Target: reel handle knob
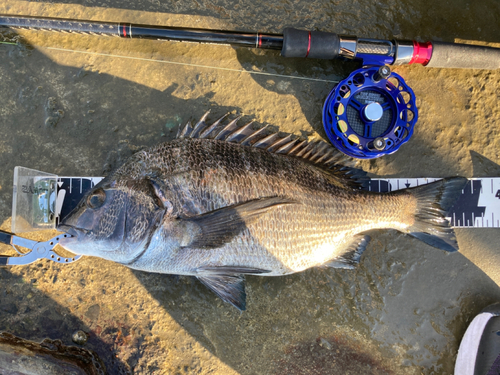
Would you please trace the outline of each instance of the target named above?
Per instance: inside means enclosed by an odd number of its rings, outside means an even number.
[[[386,141],[381,137],[377,137],[379,138],[376,138],[372,141],[367,144],[367,148],[373,150],[382,151],[385,149],[386,145]]]
[[[372,78],[373,82],[377,83],[384,79],[390,78],[389,77],[391,73],[390,67],[387,65],[382,65],[378,70],[373,76]]]

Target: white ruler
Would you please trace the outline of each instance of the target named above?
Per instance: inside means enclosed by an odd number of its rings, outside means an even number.
[[[462,228],[500,228],[500,177],[492,178],[471,178],[461,194],[448,214],[453,227]],[[103,177],[58,177],[58,183],[59,187],[56,206],[56,217],[63,217],[71,211],[79,202],[87,190],[91,188],[100,181]],[[439,178],[393,178],[389,179],[371,179],[368,190],[378,192],[387,192],[422,185],[439,180]]]
[[[448,213],[450,221],[453,227],[462,228],[500,228],[500,177],[494,177],[492,178],[471,178],[454,205]],[[383,192],[392,191],[422,185],[439,180],[439,178],[414,178],[410,179],[402,178],[396,178],[392,179],[372,179],[368,190],[372,191]]]

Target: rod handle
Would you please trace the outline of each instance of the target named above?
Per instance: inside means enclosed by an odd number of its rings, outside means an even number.
[[[440,68],[455,68],[476,69],[491,70],[500,68],[500,48],[495,48],[483,46],[464,44],[460,44],[432,41],[432,55],[429,62],[426,66]]]
[[[285,57],[303,57],[325,59],[332,59],[338,57],[340,42],[338,34],[325,32],[301,30],[293,28],[285,28],[283,32],[283,46],[280,54]]]

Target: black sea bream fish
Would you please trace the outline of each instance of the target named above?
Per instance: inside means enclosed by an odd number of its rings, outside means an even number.
[[[224,300],[241,309],[245,309],[244,275],[280,276],[302,271],[315,266],[353,268],[370,239],[364,232],[374,229],[389,228],[410,234],[435,247],[448,251],[458,250],[454,232],[443,215],[464,187],[467,179],[459,177],[445,179],[425,186],[388,193],[374,193],[360,190],[357,171],[343,165],[346,158],[327,144],[293,140],[291,136],[281,138],[262,129],[254,131],[251,124],[239,127],[235,120],[224,126],[221,119],[210,125],[205,122],[207,114],[195,126],[185,125],[176,139],[138,152],[93,188],[61,223],[59,229],[75,236],[60,243],[73,253],[95,256],[121,263],[131,268],[151,272],[195,276]]]

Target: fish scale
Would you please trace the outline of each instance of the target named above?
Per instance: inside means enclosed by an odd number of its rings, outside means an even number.
[[[188,124],[180,131],[177,139],[140,151],[94,187],[73,211],[61,223],[60,228],[74,236],[64,240],[63,246],[74,253],[98,256],[144,271],[195,276],[224,300],[241,309],[246,308],[243,275],[281,276],[317,266],[353,268],[370,240],[367,231],[375,229],[396,229],[414,236],[432,246],[449,251],[458,249],[454,234],[443,214],[467,181],[463,178],[449,178],[423,187],[388,193],[375,193],[361,190],[364,174],[346,165],[347,160],[328,145],[269,135],[262,129],[254,131],[249,124],[240,128],[234,120],[225,125],[220,119],[211,125],[206,123],[206,115],[194,127]],[[106,197],[100,205],[89,207],[88,201],[98,201],[95,197]],[[96,234],[94,228],[107,227],[106,231]]]

